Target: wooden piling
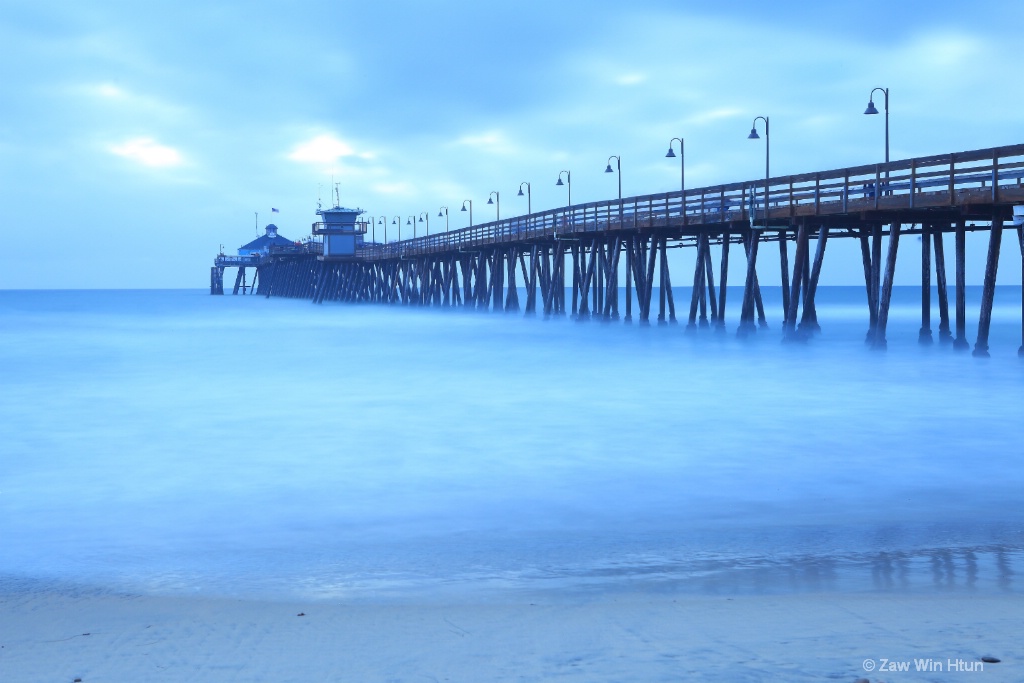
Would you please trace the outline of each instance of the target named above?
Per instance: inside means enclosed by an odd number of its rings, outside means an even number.
[[[704,277],[704,268],[705,262],[703,250],[703,243],[698,235],[696,260],[695,261],[693,282],[689,312],[687,324],[687,330],[692,331],[696,329],[699,300],[701,296],[701,287]]]
[[[941,344],[952,343],[953,339],[950,330],[946,272],[944,258],[943,233],[941,226],[936,225],[932,235],[933,246],[935,258],[935,265],[940,322],[939,327],[939,340]]]
[[[869,330],[865,341],[870,344],[874,343],[875,334],[877,330],[880,301],[881,255],[882,224],[875,224],[872,228],[871,275],[871,303],[873,310]]]
[[[930,259],[931,253],[931,235],[930,226],[922,223],[921,246],[921,325],[918,342],[923,345],[930,345],[934,342],[930,325],[931,319],[931,263]]]
[[[729,257],[730,243],[730,235],[727,233],[723,233],[722,242],[722,248],[719,290],[719,303],[718,324],[717,331],[725,331],[725,320],[727,289]]]
[[[787,232],[785,229],[780,229],[778,234],[780,257],[781,278],[783,307],[783,324],[785,325],[789,311],[789,299],[790,295],[789,286],[789,270],[788,255]]]
[[[796,238],[797,242],[791,291],[787,300],[789,305],[784,321],[784,341],[795,341],[803,338],[798,335],[796,322],[800,300],[800,294],[803,266],[804,262],[807,258],[808,242],[804,238],[807,232],[806,221],[802,220],[799,225]]]
[[[712,263],[710,252],[710,236],[706,233],[702,233],[704,241],[704,268],[706,279],[706,284],[709,301],[711,321],[716,327],[719,318]]]
[[[670,267],[667,257],[667,238],[662,238],[661,251],[662,266],[664,270],[664,284],[668,308],[669,323],[674,324],[677,322],[675,313],[674,298],[672,287]]]
[[[658,324],[663,325],[667,324],[666,312],[667,308],[667,302],[666,298],[667,294],[666,245],[666,239],[662,238],[656,242],[658,251],[660,249],[659,290],[659,305]]]
[[[815,300],[817,286],[819,281],[828,237],[828,226],[822,225],[819,229],[814,260],[803,301],[804,306],[802,318],[799,327],[801,334],[805,336],[820,332],[820,326],[817,320]]]
[[[625,311],[624,322],[628,323],[632,323],[632,304],[633,250],[634,236],[630,235],[626,239],[624,246],[626,254],[625,275],[626,296],[625,297]]]
[[[997,217],[992,220],[989,238],[989,245],[986,263],[977,341],[972,356],[977,357],[989,357],[989,336],[999,256],[1003,225],[1002,217]]]
[[[650,244],[649,249],[646,245],[646,240],[643,248],[647,251],[647,264],[644,276],[644,288],[645,286],[644,299],[645,299],[641,324],[646,325],[650,325],[650,309],[653,290],[654,274],[657,254],[658,250],[657,246],[658,240],[656,236],[652,234],[650,238]]]
[[[751,227],[746,246],[747,260],[747,265],[740,325],[737,331],[738,336],[744,337],[757,331],[754,322],[754,295],[756,268],[756,261],[759,239],[759,230]]]
[[[210,295],[223,295],[223,269],[213,265],[211,268],[211,276]]]
[[[966,350],[970,348],[966,336],[965,274],[965,222],[962,218],[956,222],[955,243],[955,266],[956,290],[955,294],[956,334],[953,345],[955,350]]]
[[[887,347],[886,330],[894,276],[901,226],[900,222],[895,222],[891,225],[885,272],[879,299],[878,323],[872,344],[872,348],[883,350]]]
[[[1021,317],[1021,328],[1022,343],[1018,350],[1018,356],[1024,358],[1024,227],[1018,226],[1016,230],[1022,259],[1022,270],[1022,294]]]

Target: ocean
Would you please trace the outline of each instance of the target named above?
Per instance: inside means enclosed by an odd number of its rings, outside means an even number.
[[[866,348],[867,309],[863,287],[818,289],[820,334],[805,344],[781,344],[780,290],[764,287],[769,328],[744,341],[734,335],[740,290],[731,291],[727,332],[610,323],[506,314],[210,295],[203,291],[0,291],[0,583],[47,582],[137,593],[365,601],[486,599],[537,591],[578,601],[594,591],[749,593],[808,591],[1022,591],[1024,492],[1024,362],[1020,358],[1021,288],[998,287],[989,359],[917,342],[921,308],[917,288],[895,288],[886,353]],[[968,288],[969,337],[973,348],[981,288]],[[688,302],[689,289],[676,288],[676,302]],[[938,310],[931,323],[938,341]]]

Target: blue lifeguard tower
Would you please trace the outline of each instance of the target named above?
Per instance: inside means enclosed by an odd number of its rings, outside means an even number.
[[[336,205],[329,209],[318,209],[316,213],[323,220],[312,225],[312,234],[323,236],[323,249],[322,260],[342,260],[354,258],[358,250],[363,246],[364,238],[367,229],[365,221],[359,221],[358,217],[365,212],[361,209],[351,209],[341,207],[336,195]]]

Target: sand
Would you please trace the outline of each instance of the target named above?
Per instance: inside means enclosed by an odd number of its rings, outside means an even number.
[[[0,594],[0,680],[5,682],[226,681],[478,682],[483,681],[853,681],[1024,681],[1024,602],[1016,595],[930,594],[819,594],[700,596],[638,593],[597,595],[573,601],[537,597],[461,604],[280,602],[184,597],[135,596],[23,588]],[[914,659],[976,666],[986,654],[1003,660],[980,671],[915,671]],[[865,658],[883,666],[908,661],[910,672],[865,672]]]

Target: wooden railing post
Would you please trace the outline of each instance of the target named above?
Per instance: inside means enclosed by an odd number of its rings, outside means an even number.
[[[910,194],[909,207],[914,209],[915,205],[916,183],[916,160],[911,160]]]

